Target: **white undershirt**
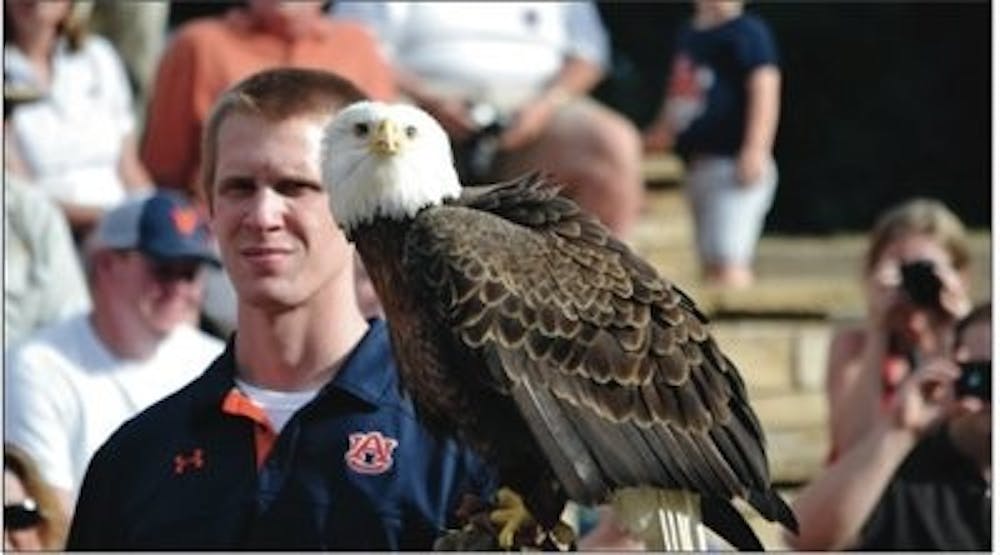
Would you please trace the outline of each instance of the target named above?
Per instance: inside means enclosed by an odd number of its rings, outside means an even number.
[[[244,393],[251,401],[265,412],[276,433],[280,434],[283,428],[294,414],[317,395],[319,388],[301,391],[280,391],[261,388],[236,378],[235,382],[240,391]]]

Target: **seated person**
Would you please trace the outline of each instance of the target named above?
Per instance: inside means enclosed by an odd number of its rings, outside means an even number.
[[[194,207],[175,194],[160,193],[128,201],[106,214],[86,246],[87,273],[93,308],[38,330],[4,353],[4,429],[6,440],[27,451],[37,461],[42,477],[58,491],[66,514],[71,514],[75,496],[93,452],[124,422],[196,377],[222,350],[222,342],[195,329],[202,292],[201,267],[217,263],[208,243],[207,227]]]
[[[988,551],[991,547],[991,304],[977,307],[955,327],[955,346],[948,356],[927,357],[901,383],[889,406],[870,423],[866,432],[813,482],[800,492],[792,504],[800,524],[799,535],[785,537],[794,550],[837,550],[841,549],[927,551]]]
[[[848,449],[869,430],[880,409],[890,403],[895,389],[919,361],[941,353],[949,341],[955,322],[967,312],[970,305],[968,291],[970,255],[964,228],[960,220],[938,200],[913,199],[892,208],[879,219],[871,233],[865,264],[866,321],[860,325],[838,330],[831,341],[827,373],[827,390],[830,420],[831,460]],[[939,292],[924,299],[913,299],[904,286],[903,266],[919,261],[930,261],[932,272],[923,279],[940,283]]]
[[[180,12],[196,12],[201,16],[187,19],[177,28],[160,61],[150,95],[147,125],[141,151],[142,159],[157,183],[163,187],[182,192],[191,198],[202,200],[202,188],[198,178],[201,167],[201,135],[213,103],[230,86],[258,71],[281,66],[322,69],[344,76],[374,100],[395,99],[396,89],[389,66],[380,54],[376,41],[368,30],[354,22],[335,20],[324,16],[322,1],[249,0],[244,2],[229,2],[230,6],[185,6]],[[203,309],[207,322],[223,336],[236,329],[236,294],[225,272],[212,269],[206,275],[207,294]],[[375,315],[379,310],[376,297],[368,296],[364,302],[366,314]],[[369,287],[359,280],[359,290]]]
[[[401,91],[437,118],[450,134],[456,149],[465,185],[510,178],[535,169],[549,172],[566,185],[565,194],[598,217],[619,237],[627,237],[638,219],[643,192],[640,171],[641,146],[638,133],[630,121],[586,96],[602,77],[607,59],[607,38],[595,8],[590,2],[398,3],[337,2],[333,14],[362,21],[374,28],[391,62]],[[490,123],[500,121],[495,135],[489,136]]]
[[[122,202],[129,193],[148,190],[151,182],[138,157],[135,139],[135,122],[131,91],[123,65],[110,43],[101,37],[85,35],[79,9],[67,0],[18,0],[4,3],[5,27],[4,86],[39,92],[39,100],[18,106],[5,126],[20,155],[21,167],[7,166],[12,171],[21,171],[62,208],[77,239],[81,240],[106,210]]]

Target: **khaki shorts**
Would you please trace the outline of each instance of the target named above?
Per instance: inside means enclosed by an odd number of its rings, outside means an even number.
[[[750,263],[762,231],[765,217],[773,202],[778,176],[773,158],[758,182],[749,186],[742,185],[738,182],[735,159],[721,156],[701,156],[691,163],[686,170],[686,191],[692,207],[695,222],[698,251],[703,262],[712,263]]]

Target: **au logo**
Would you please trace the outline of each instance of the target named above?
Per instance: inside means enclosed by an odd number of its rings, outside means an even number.
[[[359,473],[372,475],[384,473],[392,467],[393,461],[392,454],[398,443],[396,439],[384,436],[378,431],[358,432],[349,435],[349,446],[345,456],[345,460],[349,468]]]

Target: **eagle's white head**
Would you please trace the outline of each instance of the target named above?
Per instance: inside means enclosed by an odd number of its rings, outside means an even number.
[[[332,213],[339,225],[348,232],[379,217],[398,219],[412,217],[424,207],[441,204],[445,199],[458,197],[462,189],[455,170],[449,140],[443,128],[428,114],[420,109],[409,105],[362,101],[350,105],[339,112],[326,128],[322,148],[322,179],[329,192]]]

